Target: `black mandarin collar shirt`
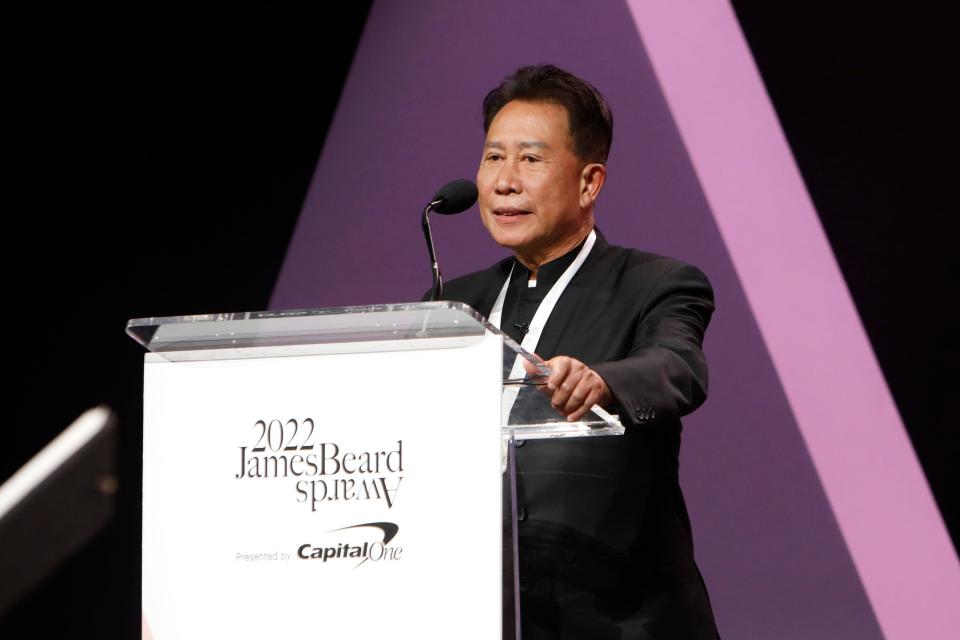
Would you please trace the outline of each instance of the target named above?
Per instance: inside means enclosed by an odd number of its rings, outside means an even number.
[[[586,241],[585,239],[578,246],[562,256],[539,267],[537,274],[536,286],[528,286],[531,271],[515,258],[510,282],[505,298],[501,319],[501,330],[520,344],[540,304],[550,290],[576,258]]]

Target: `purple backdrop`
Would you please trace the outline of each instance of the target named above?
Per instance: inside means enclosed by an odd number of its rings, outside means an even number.
[[[699,265],[712,278],[719,306],[705,344],[711,367],[710,401],[686,422],[681,478],[693,521],[697,556],[709,587],[721,632],[727,638],[877,638],[882,636],[815,471],[742,288],[626,5],[621,2],[523,2],[496,0],[482,3],[378,2],[373,7],[272,300],[273,309],[416,300],[430,286],[430,274],[419,226],[419,211],[436,189],[451,178],[474,177],[483,139],[479,104],[485,92],[518,65],[544,61],[557,64],[592,81],[610,101],[617,121],[607,183],[597,208],[598,225],[612,242],[671,255]],[[475,210],[454,218],[435,218],[434,227],[441,266],[447,279],[486,266],[506,254],[487,237]]]

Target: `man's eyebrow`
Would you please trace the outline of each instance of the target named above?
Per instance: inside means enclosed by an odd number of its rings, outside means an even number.
[[[520,149],[534,148],[543,149],[550,149],[550,145],[544,142],[536,141],[523,141],[517,144]],[[487,141],[483,147],[487,148],[505,149],[504,143],[494,140],[492,141]]]

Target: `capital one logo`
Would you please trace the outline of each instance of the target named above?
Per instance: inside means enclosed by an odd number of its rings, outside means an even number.
[[[355,569],[367,562],[385,562],[400,561],[403,551],[402,547],[390,544],[399,531],[398,525],[391,522],[373,522],[344,527],[330,531],[327,535],[361,529],[360,536],[369,535],[374,540],[362,540],[356,536],[350,536],[349,540],[338,540],[315,545],[310,543],[301,544],[297,550],[297,557],[303,560],[319,560],[323,563],[342,561],[356,561]]]

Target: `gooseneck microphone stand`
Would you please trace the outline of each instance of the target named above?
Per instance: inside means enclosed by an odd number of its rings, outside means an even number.
[[[422,216],[422,226],[430,257],[433,277],[433,288],[429,301],[436,301],[441,298],[443,286],[433,241],[428,214],[433,211],[439,214],[450,215],[459,213],[471,207],[478,200],[478,193],[477,186],[471,181],[464,179],[458,179],[444,185],[434,196],[429,204],[424,208]]]
[[[430,301],[435,301],[441,299],[442,293],[442,278],[437,259],[432,236],[428,213],[436,206],[444,202],[445,198],[440,198],[432,201],[424,208],[421,223],[429,254],[433,277],[433,286],[430,298]]]

